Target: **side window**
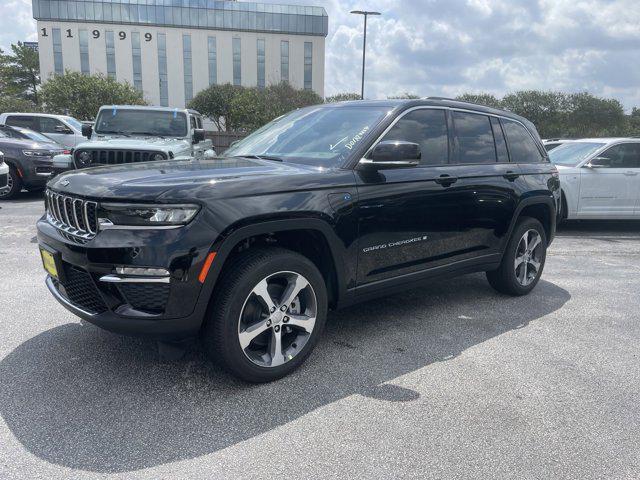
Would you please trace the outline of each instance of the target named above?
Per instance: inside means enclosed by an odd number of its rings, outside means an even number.
[[[196,119],[192,114],[190,117],[190,122],[191,128],[192,130],[198,128],[197,126]]]
[[[497,155],[498,162],[505,163],[509,162],[509,157],[503,130],[502,129],[499,119],[495,117],[491,117],[491,124],[493,131],[494,136]]]
[[[536,163],[541,162],[543,158],[541,153],[533,139],[529,133],[522,124],[509,120],[502,119],[502,125],[507,138],[509,150],[512,162],[521,163]]]
[[[601,154],[600,157],[609,159],[609,163],[601,162],[601,167],[612,168],[640,168],[640,144],[636,143],[627,143],[613,146]]]
[[[456,139],[458,147],[458,156],[457,163],[468,164],[495,163],[497,159],[495,142],[490,120],[488,116],[480,114],[453,111],[453,115]]]
[[[203,128],[203,124],[202,117],[198,116],[197,115],[196,120],[197,128],[201,129]]]
[[[12,126],[17,126],[31,129],[35,129],[34,128],[33,116],[8,116],[5,124]]]
[[[418,109],[407,114],[400,119],[387,133],[382,140],[399,140],[416,143],[420,145],[421,153],[421,165],[436,165],[448,163],[448,131],[445,111],[437,109]]]
[[[47,117],[39,117],[39,124],[40,126],[39,131],[42,133],[64,133],[64,130],[69,130],[63,123],[56,119]],[[63,131],[56,130],[56,128],[63,130]]]

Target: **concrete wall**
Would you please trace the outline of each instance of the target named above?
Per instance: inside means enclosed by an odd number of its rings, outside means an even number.
[[[267,84],[279,83],[281,76],[280,41],[289,40],[289,80],[293,87],[302,89],[304,85],[304,42],[313,42],[312,88],[319,96],[324,96],[324,82],[325,38],[321,36],[311,36],[180,28],[137,25],[122,25],[91,23],[38,21],[39,45],[41,74],[44,81],[54,72],[52,29],[58,27],[61,31],[64,69],[80,71],[79,30],[86,29],[89,37],[89,57],[91,73],[107,73],[105,31],[114,31],[115,41],[117,80],[133,84],[131,32],[140,32],[141,42],[143,91],[146,101],[158,106],[160,102],[157,46],[157,33],[166,33],[169,94],[169,106],[181,108],[185,105],[182,34],[190,34],[192,43],[192,66],[194,95],[209,84],[207,37],[215,35],[217,43],[217,83],[233,83],[232,38],[237,37],[241,39],[241,64],[242,86],[257,86],[257,39],[265,39],[265,72]],[[101,36],[96,40],[92,34],[93,30],[98,30]],[[145,33],[151,33],[152,41],[146,41]],[[126,38],[121,40],[118,32],[125,32]],[[47,37],[43,36],[42,28],[46,29]],[[71,30],[72,38],[68,37],[67,29]]]

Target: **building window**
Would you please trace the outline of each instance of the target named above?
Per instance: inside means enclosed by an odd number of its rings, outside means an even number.
[[[281,82],[289,82],[289,41],[281,41]]]
[[[134,86],[138,91],[142,92],[143,88],[142,83],[142,66],[141,57],[140,36],[140,32],[132,32],[131,35],[132,49],[133,71],[133,80]]]
[[[191,101],[193,97],[193,87],[192,64],[192,60],[191,37],[189,34],[183,34],[183,57],[184,79],[185,105]]]
[[[312,42],[305,42],[304,45],[304,90],[312,90]]]
[[[115,52],[114,31],[106,31],[105,34],[106,52],[107,70],[107,74],[109,78],[116,79],[116,65]]]
[[[265,39],[257,39],[257,84],[258,88],[265,88]]]
[[[53,48],[54,62],[54,70],[55,74],[60,75],[64,74],[63,59],[61,37],[61,30],[58,28],[53,28],[52,31]]]
[[[162,33],[157,34],[158,50],[158,58],[159,80],[160,101],[160,105],[166,107],[168,106],[168,76],[167,61],[166,38],[166,34]]]
[[[232,42],[233,58],[233,85],[241,85],[241,38],[233,38]]]
[[[208,37],[208,56],[209,78],[209,85],[217,84],[217,46],[216,37]]]
[[[80,61],[81,65],[81,73],[86,75],[90,75],[89,55],[88,34],[87,30],[79,30],[78,34],[79,36]]]

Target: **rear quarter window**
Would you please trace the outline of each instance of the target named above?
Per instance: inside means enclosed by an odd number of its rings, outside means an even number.
[[[510,120],[502,119],[501,121],[507,140],[511,161],[517,163],[537,163],[542,162],[544,158],[528,130],[520,123]]]

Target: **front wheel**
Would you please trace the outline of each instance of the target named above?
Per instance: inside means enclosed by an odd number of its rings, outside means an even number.
[[[251,382],[267,382],[283,377],[299,367],[312,351],[323,329],[327,312],[327,294],[324,279],[314,264],[307,258],[294,252],[278,248],[259,248],[242,254],[225,267],[214,297],[203,333],[203,343],[210,357],[239,378]]]
[[[545,230],[540,222],[534,218],[524,217],[517,224],[509,241],[501,263],[497,270],[487,272],[487,279],[493,288],[502,293],[515,296],[526,295],[537,285],[543,270],[546,258],[547,242]]]
[[[14,167],[10,165],[7,179],[8,183],[6,189],[0,190],[0,200],[5,200],[13,198],[21,192],[22,188],[22,182],[20,178],[17,173],[17,171]]]

